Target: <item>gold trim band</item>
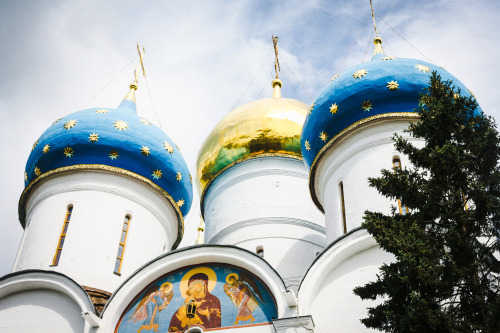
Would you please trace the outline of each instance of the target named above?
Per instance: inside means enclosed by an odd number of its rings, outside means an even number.
[[[389,119],[393,119],[397,118],[402,119],[412,119],[419,118],[418,113],[414,112],[395,112],[393,113],[387,113],[375,115],[358,121],[354,123],[340,132],[327,142],[317,154],[311,165],[309,175],[309,188],[311,197],[313,201],[319,210],[324,213],[324,209],[322,205],[317,197],[314,185],[317,168],[320,162],[320,159],[324,156],[328,149],[332,148],[343,136],[352,132],[360,127],[365,126],[372,123],[380,120]]]
[[[182,239],[184,230],[184,222],[182,213],[174,199],[162,188],[148,179],[138,174],[124,169],[100,164],[79,164],[59,168],[45,172],[30,182],[21,195],[19,202],[18,210],[20,222],[23,228],[25,227],[25,223],[26,215],[25,206],[30,193],[41,181],[63,173],[77,171],[106,171],[116,173],[127,176],[140,181],[150,186],[157,191],[170,202],[176,213],[178,221],[178,231],[176,240],[172,246],[172,250],[177,248]]]
[[[280,153],[260,153],[262,154],[246,156],[235,161],[229,164],[222,169],[213,176],[207,183],[203,189],[200,199],[200,208],[202,217],[204,218],[204,201],[205,195],[207,191],[210,186],[215,180],[218,177],[227,170],[237,164],[253,159],[267,157],[279,157],[290,158],[298,160],[303,160],[302,156],[292,155],[294,154]]]

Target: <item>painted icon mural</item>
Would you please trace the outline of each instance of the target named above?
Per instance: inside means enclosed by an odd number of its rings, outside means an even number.
[[[175,332],[183,332],[190,325],[202,325],[205,329],[234,326],[233,327],[253,325],[268,323],[277,316],[275,301],[266,286],[257,278],[249,272],[233,266],[218,264],[208,264],[200,266],[191,266],[167,274],[152,283],[138,294],[123,313],[114,331],[118,333]],[[193,313],[188,313],[188,304],[195,305]]]

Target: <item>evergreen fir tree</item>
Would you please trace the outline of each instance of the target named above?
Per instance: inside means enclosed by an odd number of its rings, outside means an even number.
[[[398,135],[394,136],[396,150],[407,156],[412,166],[404,169],[382,170],[381,178],[370,178],[369,183],[383,195],[394,200],[399,200],[410,212],[402,215],[394,206],[390,215],[366,211],[363,225],[385,251],[394,254],[395,262],[381,266],[377,280],[354,289],[354,293],[364,299],[381,299],[380,305],[368,309],[368,318],[362,319],[365,326],[388,332],[500,332],[500,265],[498,261],[500,246],[500,170],[498,163],[500,156],[500,141],[494,120],[480,112],[475,98],[462,96],[459,90],[455,90],[451,82],[442,82],[440,76],[433,72],[428,89],[422,94],[418,109],[420,119],[410,125],[407,131],[415,138],[423,139],[422,144],[414,144]]]

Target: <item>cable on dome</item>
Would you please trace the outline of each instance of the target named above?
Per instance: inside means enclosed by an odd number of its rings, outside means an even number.
[[[400,37],[406,42],[413,48],[430,62],[433,63],[433,61],[425,55],[413,45],[405,38],[393,27],[382,18],[381,16],[377,15],[378,19],[379,18],[388,26]]]
[[[114,81],[117,77],[121,75],[121,73],[131,65],[139,56],[137,55],[133,57],[128,64],[124,67],[107,83],[90,99],[84,104],[82,108],[84,108],[92,101],[104,90],[108,87],[110,83]]]
[[[362,63],[366,62],[365,61],[366,56],[368,51],[368,49],[372,44],[371,40],[372,40],[374,28],[373,30],[372,28],[370,36],[370,41],[367,45],[366,50],[365,48],[365,52]]]
[[[272,57],[272,55],[274,51],[272,48],[264,60],[262,64],[251,80],[250,82],[236,101],[231,108],[230,111],[235,109],[234,108],[236,107],[248,90],[253,84],[258,75],[262,72],[264,68]]]
[[[299,99],[297,92],[294,86],[291,81],[291,79],[290,81],[286,75],[284,77],[286,81],[287,84],[289,84],[293,94],[294,94],[295,98],[295,99]]]
[[[381,32],[379,32],[381,37],[384,41],[386,45],[387,45],[391,52],[392,57],[393,56],[396,56],[396,54],[390,46],[388,42],[388,39],[384,38]]]
[[[151,103],[156,120],[160,128],[163,129],[162,124],[158,115],[155,105],[149,85],[148,81],[146,77],[144,77],[146,84],[147,89],[151,102]]]
[[[266,79],[266,83],[260,91],[258,95],[257,99],[260,99],[264,97],[268,90],[270,86],[268,83],[268,79]],[[273,76],[274,70],[275,69],[271,70],[269,75],[266,76],[266,78],[272,78]]]
[[[338,65],[336,73],[340,73],[343,68],[345,62],[348,56],[350,55],[356,41],[359,41],[359,35],[361,34],[362,30],[364,30],[367,23],[369,19],[369,17],[367,17],[363,23],[361,27],[356,34],[355,37],[351,43],[346,54],[345,54],[343,59],[339,66]]]
[[[285,65],[287,69],[289,69],[291,73],[294,78],[299,84],[304,91],[310,98],[312,101],[313,99],[313,98],[309,92],[304,86],[302,83],[295,74],[291,67],[292,66],[289,66],[285,59],[285,57],[282,57],[282,60]]]

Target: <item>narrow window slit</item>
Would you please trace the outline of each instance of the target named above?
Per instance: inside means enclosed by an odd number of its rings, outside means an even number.
[[[407,207],[403,205],[400,199],[396,200],[398,201],[399,213],[403,215],[405,215],[410,212],[409,211]],[[393,167],[395,170],[396,173],[396,169],[402,170],[401,169],[401,162],[399,158],[398,157],[394,157],[393,160]]]
[[[67,210],[62,229],[59,239],[57,248],[54,256],[53,261],[51,266],[57,266],[59,262],[61,256],[62,250],[65,240],[71,216],[72,215],[73,205],[68,205]]]
[[[342,180],[339,184],[339,188],[341,205],[342,218],[343,228],[343,233],[345,234],[347,233],[346,214],[345,207],[344,188]]]
[[[114,273],[118,275],[120,275],[124,252],[127,237],[129,226],[131,219],[130,215],[126,215],[124,219],[119,245],[114,268]]]

